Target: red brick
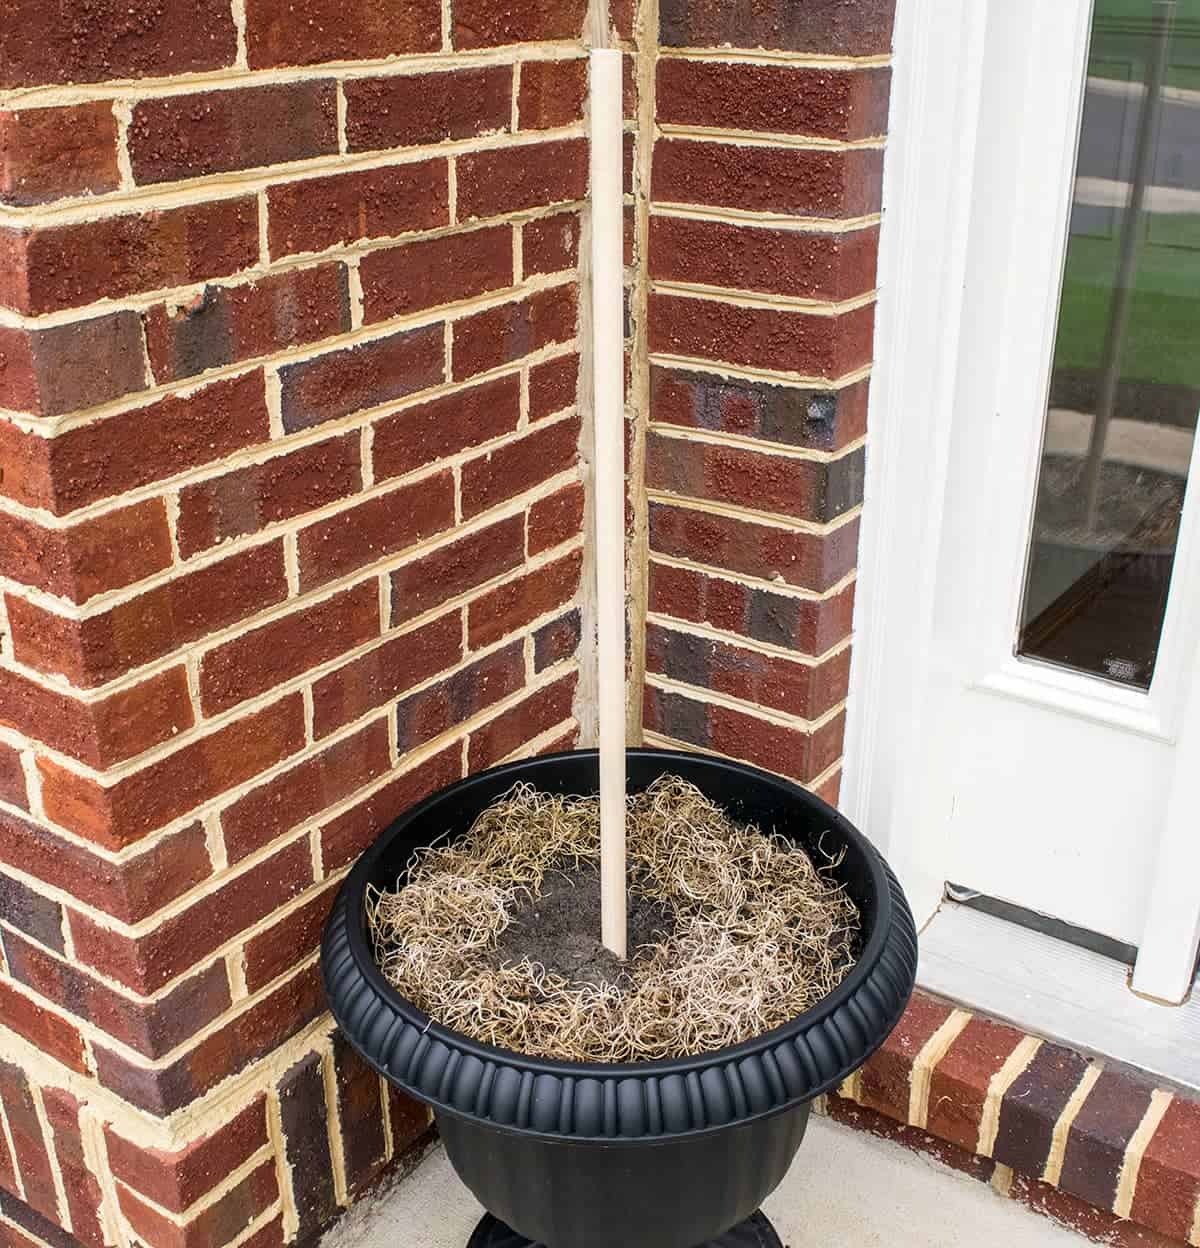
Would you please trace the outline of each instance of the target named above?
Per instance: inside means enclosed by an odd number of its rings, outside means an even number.
[[[35,1210],[49,1219],[56,1225],[60,1216],[46,1142],[26,1075],[21,1069],[0,1058],[0,1096],[13,1140],[17,1166],[23,1180],[25,1202]],[[8,995],[17,996],[0,981],[0,999],[7,1001]]]
[[[746,146],[679,139],[660,140],[655,147],[651,194],[656,202],[690,203],[819,218],[857,217],[880,211],[882,152],[876,149],[838,150]]]
[[[838,302],[874,291],[878,244],[878,227],[841,234],[752,228],[721,222],[657,216],[651,220],[649,252],[651,276],[656,280],[685,282]]]
[[[16,205],[32,205],[64,197],[103,193],[118,188],[120,179],[117,161],[117,124],[112,108],[105,100],[65,107],[0,112],[0,202]]]
[[[579,40],[587,8],[586,0],[527,0],[519,5],[497,5],[491,0],[452,0],[453,47],[462,49],[554,40]]]
[[[272,258],[317,250],[362,239],[392,236],[449,224],[447,161],[429,160],[300,180],[268,188],[269,247]]]
[[[203,825],[197,823],[160,839],[144,852],[115,864],[37,824],[0,812],[0,860],[124,922],[133,924],[147,917],[212,874]],[[46,945],[62,950],[54,938],[54,918],[44,914],[34,930],[26,924],[22,928]]]
[[[59,690],[36,683],[16,671],[0,668],[0,722],[33,739],[100,769],[121,762],[167,740],[194,723],[184,668],[180,665],[96,703],[85,704]]]
[[[18,749],[0,742],[0,800],[28,810],[28,798],[26,781]],[[3,908],[3,883],[0,881],[0,912]]]
[[[46,815],[80,836],[106,848],[118,850],[273,765],[302,747],[304,733],[299,695],[291,695],[243,719],[238,720],[105,787],[45,759],[39,759]]]
[[[201,374],[206,370],[313,343],[350,329],[349,295],[346,272],[342,264],[326,263],[263,277],[240,285],[211,285],[188,304],[163,303],[144,313],[145,334],[151,363],[157,382],[169,382]]]
[[[900,1022],[883,1045],[862,1069],[858,1100],[864,1105],[898,1121],[907,1123],[909,1119],[910,1082],[912,1066],[919,1052],[951,1015],[952,1007],[918,992],[911,1000]]]
[[[277,1200],[279,1194],[275,1163],[269,1157],[231,1189],[205,1208],[184,1226],[180,1226],[124,1188],[117,1187],[118,1201],[126,1220],[142,1242],[153,1248],[222,1248]]]
[[[833,808],[837,809],[839,804],[840,788],[842,776],[842,771],[840,767],[837,771],[827,777],[823,783],[817,786],[810,786],[810,791]]]
[[[0,278],[0,303],[33,315],[90,304],[104,298],[116,299],[233,274],[254,264],[258,258],[257,204],[253,197],[243,197],[140,214],[127,214],[63,225],[34,228],[11,236],[16,262],[6,281]]]
[[[570,718],[578,675],[573,672],[525,698],[517,705],[471,733],[467,766],[472,772],[486,768],[515,753],[529,741]]]
[[[558,213],[527,222],[523,228],[523,261],[525,274],[550,274],[573,268],[577,266],[580,235],[579,213],[571,211]]]
[[[236,53],[236,32],[229,6],[221,0],[166,0],[152,7],[132,7],[116,0],[99,0],[85,8],[62,9],[29,0],[16,0],[8,6],[0,34],[0,89],[56,83],[93,82],[115,79],[167,76],[233,65]]]
[[[298,540],[301,588],[305,591],[414,545],[422,539],[452,527],[455,519],[454,486],[452,473],[446,471],[375,497],[301,530]]]
[[[349,60],[380,59],[398,54],[437,51],[441,45],[441,11],[438,0],[362,0],[350,7],[336,0],[246,0],[247,44],[250,68]]]
[[[6,1139],[0,1135],[0,1193],[13,1193],[21,1190],[15,1161],[9,1149]],[[38,1248],[33,1240],[20,1235],[10,1224],[0,1224],[0,1242],[7,1248]],[[0,1212],[3,1212],[3,1204],[0,1202]]]
[[[426,403],[407,408],[375,423],[372,444],[374,475],[377,482],[409,473],[437,460],[514,431],[520,420],[519,377],[515,374],[510,374]]]
[[[651,551],[763,579],[821,592],[832,587],[856,566],[859,521],[853,520],[828,534],[820,535],[671,506],[654,502],[649,509]]]
[[[380,628],[378,587],[372,579],[323,601],[298,610],[233,639],[207,652],[202,659],[199,678],[201,706],[206,715],[216,715],[255,695],[267,692],[292,678],[378,636]]]
[[[53,504],[54,487],[50,475],[50,441],[19,428],[7,420],[0,418],[0,458],[4,465],[4,471],[0,478],[0,493],[25,505],[49,509]]]
[[[172,1212],[181,1213],[268,1143],[265,1096],[260,1096],[212,1132],[175,1151],[150,1148],[126,1140],[111,1125],[105,1128],[109,1167],[120,1181]]]
[[[395,1157],[403,1157],[421,1139],[427,1136],[430,1130],[431,1115],[428,1107],[396,1089],[394,1085],[386,1083],[386,1091],[389,1107],[389,1117]]]
[[[575,336],[577,323],[577,288],[572,284],[538,291],[521,301],[502,305],[460,320],[454,324],[453,375],[457,381],[514,362],[524,356],[555,343],[568,341]]]
[[[0,1016],[4,1021],[4,1025],[31,1043],[41,1052],[75,1071],[86,1072],[87,1068],[82,1038],[76,1027],[61,1016],[39,1005],[4,980],[0,980]]]
[[[652,423],[725,432],[772,442],[825,451],[839,451],[866,433],[868,382],[863,380],[841,389],[817,389],[725,378],[709,373],[654,366],[651,370],[651,419]]]
[[[511,121],[512,70],[509,66],[493,66],[445,72],[352,79],[345,82],[346,130],[350,151],[374,150],[473,138],[482,134],[507,131]]]
[[[99,1215],[102,1198],[99,1182],[90,1169],[85,1154],[79,1118],[82,1103],[63,1089],[50,1087],[43,1089],[43,1102],[54,1145],[74,1236],[92,1248],[103,1248],[106,1239]]]
[[[542,481],[571,468],[577,461],[581,421],[576,417],[570,417],[546,426],[540,426],[528,434],[468,462],[463,466],[461,488],[463,517],[470,518],[533,487]]]
[[[335,1032],[333,1039],[335,1085],[345,1173],[349,1193],[357,1194],[376,1176],[385,1162],[387,1147],[383,1116],[383,1088],[380,1077],[354,1050],[341,1032]]]
[[[475,716],[520,689],[524,681],[523,644],[517,641],[481,659],[433,685],[401,701],[396,708],[398,731],[398,748],[402,753],[416,748]]]
[[[364,299],[364,320],[370,323],[450,303],[513,286],[513,230],[508,224],[371,252],[359,263]]]
[[[244,972],[248,990],[253,993],[311,956],[319,945],[324,926],[331,909],[339,881],[317,892],[301,905],[266,930],[247,941],[244,952]]]
[[[390,765],[387,723],[380,719],[316,755],[300,761],[279,776],[242,797],[222,812],[221,824],[230,863],[237,862],[383,774]]]
[[[445,369],[443,328],[440,324],[400,332],[326,354],[280,369],[284,431],[291,433],[342,417],[362,409],[378,406],[442,383]]]
[[[389,783],[322,827],[321,832],[322,861],[326,873],[335,871],[352,861],[370,845],[382,830],[412,806],[430,794],[461,778],[462,774],[462,751],[460,743],[456,742]]]
[[[338,152],[336,86],[333,81],[315,81],[201,92],[143,100],[134,105],[128,131],[129,151],[134,180],[142,185],[289,162]]]
[[[75,1016],[85,1020],[148,1058],[158,1058],[222,1015],[233,1004],[223,962],[218,960],[153,1002],[138,1001],[118,992],[72,963],[60,959],[7,931],[2,938],[12,977]]]
[[[1132,1220],[1179,1241],[1186,1241],[1190,1235],[1197,1201],[1200,1197],[1200,1104],[1177,1095],[1173,1099],[1145,1149],[1138,1173],[1130,1215]]]
[[[75,686],[93,688],[242,619],[288,596],[281,542],[260,545],[184,575],[83,620],[70,620],[13,596],[6,597],[16,658],[42,671],[64,674]]]
[[[393,572],[391,581],[392,603],[392,626],[403,623],[518,566],[523,561],[523,522],[521,516],[513,516],[439,548]]]
[[[242,448],[270,438],[263,377],[259,370],[228,379],[215,381],[183,397],[174,395],[89,425],[68,429],[48,443],[50,509],[58,515],[224,458]]]
[[[47,528],[8,513],[0,513],[0,574],[79,604],[98,594],[123,588],[170,566],[173,559],[165,504],[161,499],[152,499],[60,529]]]
[[[581,120],[588,87],[587,62],[582,59],[567,60],[527,61],[522,62],[518,101],[519,129],[526,130],[547,129],[571,124]]]
[[[575,654],[581,638],[581,611],[577,608],[536,630],[533,635],[534,645],[534,669],[537,674]]]
[[[890,70],[886,68],[848,69],[798,68],[790,66],[671,58],[658,61],[656,106],[659,123],[770,133],[797,134],[835,140],[856,141],[883,135],[887,127]]]
[[[131,937],[97,925],[79,913],[72,913],[70,920],[78,960],[139,993],[151,994],[304,891],[312,882],[312,862],[307,839],[301,838],[233,878],[140,937]]]
[[[584,505],[585,499],[582,483],[572,483],[549,496],[536,501],[529,507],[527,541],[529,554],[532,556],[581,534],[583,530]]]
[[[1113,1208],[1128,1145],[1150,1106],[1152,1089],[1121,1071],[1110,1068],[1103,1071],[1088,1093],[1068,1132],[1059,1184],[1060,1188],[1098,1208],[1109,1210]]]
[[[588,173],[587,145],[585,139],[564,139],[463,155],[458,162],[458,213],[463,220],[525,210],[583,198],[586,194]]]
[[[851,6],[838,0],[808,0],[801,6],[785,0],[663,0],[660,12],[660,42],[667,46],[706,47],[730,45],[739,48],[759,47],[808,53],[865,56],[886,53],[891,47],[891,30],[895,0],[860,0]]]
[[[565,557],[496,588],[472,602],[468,611],[468,638],[471,649],[485,647],[563,605],[574,596],[579,586],[582,552],[575,551]]]
[[[321,678],[313,685],[314,735],[319,739],[392,700],[416,685],[459,662],[463,653],[461,617],[459,611],[452,611],[435,620],[397,636],[390,637],[381,645]]]
[[[1060,1046],[1043,1043],[1031,1061],[1005,1092],[1001,1103],[998,1130],[992,1154],[997,1161],[1030,1175],[1040,1176],[1050,1153],[1054,1127],[1090,1064],[1082,1055]]]
[[[1017,1171],[1013,1174],[1010,1195],[1034,1212],[1094,1242],[1107,1245],[1111,1248],[1179,1248],[1179,1241],[1128,1221]]]
[[[632,42],[635,36],[635,25],[637,10],[637,0],[610,0],[609,13],[612,27],[621,40]]]
[[[978,1145],[980,1124],[990,1082],[1024,1037],[1020,1031],[986,1019],[972,1018],[947,1051],[932,1073],[929,1095],[927,1129],[933,1134],[974,1153]]]
[[[575,405],[577,400],[579,380],[578,376],[579,358],[577,354],[570,354],[531,367],[529,381],[529,417],[532,422]]]
[[[797,717],[812,720],[820,717],[847,697],[850,651],[846,648],[820,665],[812,666],[649,623],[646,630],[646,662],[648,671],[705,690],[710,690]]]
[[[711,300],[652,293],[649,308],[650,323],[649,342],[651,352],[694,356],[736,365],[756,367],[833,379],[871,363],[874,328],[874,308],[872,304],[830,317],[800,311],[733,305]]]
[[[119,312],[59,326],[31,329],[0,326],[0,405],[38,416],[54,416],[96,406],[146,388],[141,329],[135,312]]]
[[[355,433],[316,443],[184,488],[179,497],[177,536],[181,555],[185,558],[235,537],[255,533],[269,525],[315,510],[356,493],[361,488],[360,439]]]

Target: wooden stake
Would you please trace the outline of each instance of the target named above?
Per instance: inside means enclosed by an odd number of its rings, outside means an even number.
[[[602,942],[623,961],[627,953],[627,923],[625,817],[625,730],[626,718],[624,517],[625,511],[624,431],[623,200],[623,122],[621,53],[599,48],[590,53],[591,183],[591,262],[594,389],[597,601],[598,631]]]

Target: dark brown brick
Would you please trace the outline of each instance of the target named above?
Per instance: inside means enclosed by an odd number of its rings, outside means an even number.
[[[583,199],[587,189],[588,167],[586,140],[572,138],[498,149],[464,155],[458,160],[458,210],[461,220],[491,216]]]
[[[112,0],[101,0],[84,8],[61,9],[29,0],[12,0],[0,30],[0,89],[56,83],[86,82],[180,74],[232,65],[236,54],[236,34],[230,7],[221,0],[167,0],[152,7],[135,7]]]
[[[336,881],[330,886],[315,892],[296,909],[280,919],[271,927],[248,940],[244,952],[244,972],[248,990],[253,993],[311,956],[317,948],[340,881]]]
[[[853,520],[828,534],[819,535],[653,502],[649,511],[651,551],[767,580],[779,580],[785,584],[821,592],[832,587],[855,567],[858,542],[858,520]]]
[[[97,1177],[92,1173],[85,1155],[80,1119],[81,1102],[62,1088],[48,1087],[42,1093],[44,1109],[52,1138],[74,1236],[91,1248],[104,1248],[106,1237],[100,1218],[102,1195]]]
[[[523,261],[525,274],[550,274],[573,268],[577,266],[580,235],[579,215],[576,211],[558,213],[527,222],[523,228]]]
[[[4,1020],[4,1025],[33,1045],[44,1054],[77,1072],[87,1072],[87,1066],[82,1037],[76,1027],[60,1015],[41,1006],[6,981],[0,979],[0,1015]],[[18,1145],[18,1159],[21,1160],[21,1150]]]
[[[105,848],[119,850],[228,789],[254,776],[298,750],[303,743],[302,709],[299,694],[282,699],[261,711],[229,724],[106,787],[44,759],[39,759],[46,814],[69,830]]]
[[[444,379],[444,340],[441,324],[400,332],[280,368],[284,431],[291,433],[348,415],[361,409],[378,406],[441,383]]]
[[[571,124],[582,119],[584,102],[588,87],[587,63],[584,59],[560,60],[529,60],[522,62],[518,102],[519,129],[526,130],[547,129]]]
[[[531,367],[529,382],[529,417],[532,422],[574,405],[577,401],[579,381],[579,357],[573,353]]]
[[[207,1134],[176,1150],[154,1149],[128,1141],[111,1126],[105,1128],[108,1159],[113,1174],[122,1182],[172,1212],[181,1213],[268,1143],[265,1096],[259,1095],[248,1105]]]
[[[257,694],[265,692],[379,635],[380,626],[378,587],[372,579],[314,605],[303,608],[231,640],[206,653],[201,662],[199,683],[201,705],[206,715],[216,715]]]
[[[527,523],[527,540],[528,552],[531,556],[553,547],[581,534],[583,530],[584,508],[584,489],[582,483],[573,483],[544,498],[538,499],[529,507]]]
[[[655,146],[652,193],[655,202],[690,203],[819,218],[858,217],[879,211],[882,173],[882,152],[876,149],[838,150],[746,146],[679,139],[660,140]]]
[[[577,608],[542,626],[534,632],[534,670],[538,673],[576,654],[581,638],[581,613]]]
[[[60,904],[35,891],[9,873],[0,873],[0,920],[38,941],[41,945],[60,953],[64,951],[64,940],[62,928],[63,914]]]
[[[33,315],[86,305],[105,298],[116,299],[229,275],[249,267],[258,260],[257,204],[253,197],[241,197],[141,214],[124,214],[64,225],[35,228],[9,234],[9,246],[16,253],[6,278],[0,276],[0,303]]]
[[[458,611],[452,611],[420,627],[387,639],[383,644],[319,679],[313,686],[314,734],[319,739],[393,699],[421,682],[454,665],[461,660],[463,652],[461,615]]]
[[[263,527],[320,508],[356,493],[361,487],[360,438],[354,433],[307,446],[187,487],[180,492],[177,534],[181,556],[185,558],[232,538],[260,531]]]
[[[515,374],[510,374],[426,403],[407,408],[375,423],[372,445],[372,457],[376,482],[404,475],[435,461],[514,431],[520,420],[519,377]]]
[[[528,434],[463,464],[461,478],[462,515],[470,518],[533,487],[556,474],[569,470],[577,461],[580,430],[579,417],[568,417],[552,424],[538,427]]]
[[[1041,1046],[1030,1063],[1005,1092],[1001,1105],[998,1132],[992,1154],[997,1161],[1035,1177],[1040,1176],[1048,1158],[1054,1127],[1088,1066],[1088,1060],[1079,1054],[1059,1046],[1046,1043]]]
[[[0,1058],[0,1095],[15,1149],[17,1166],[23,1180],[25,1201],[34,1210],[57,1223],[59,1216],[56,1195],[46,1142],[26,1075],[19,1067]],[[10,990],[0,981],[0,997],[6,1000]],[[11,1216],[11,1209],[4,1207],[3,1211]]]
[[[512,70],[510,66],[493,66],[445,72],[352,79],[345,83],[347,139],[351,151],[373,150],[472,138],[487,133],[508,131],[511,120]]]
[[[403,752],[414,749],[467,720],[518,690],[524,682],[523,645],[519,640],[479,660],[449,677],[401,701],[396,708],[398,731],[398,748]]]
[[[1093,1085],[1076,1116],[1068,1134],[1059,1185],[1065,1191],[1101,1209],[1112,1210],[1127,1147],[1150,1105],[1152,1089],[1117,1070],[1105,1069]]]
[[[554,40],[576,40],[580,38],[587,9],[586,0],[527,0],[519,5],[498,5],[489,0],[452,0],[453,46],[460,49]]]
[[[438,0],[364,0],[349,7],[335,0],[246,0],[247,49],[251,68],[348,60],[381,59],[398,54],[437,51],[441,45],[441,12]]]
[[[365,501],[302,530],[298,540],[301,588],[305,591],[411,546],[422,539],[452,527],[455,519],[454,486],[452,473],[444,471],[431,478],[403,486]]]
[[[307,1056],[287,1071],[279,1082],[278,1093],[286,1156],[292,1176],[293,1189],[302,1235],[309,1235],[323,1227],[334,1215],[337,1209],[327,1128],[327,1113],[321,1055],[313,1053]]]
[[[152,499],[59,529],[51,529],[5,512],[0,515],[0,574],[80,604],[97,594],[123,588],[170,566],[173,559],[165,504],[161,499]]]
[[[459,380],[514,362],[530,353],[574,337],[577,325],[577,288],[572,284],[539,291],[520,301],[499,306],[455,322],[452,359],[454,379]]]
[[[740,48],[762,47],[789,51],[862,56],[884,54],[890,49],[892,22],[895,0],[865,0],[851,5],[838,0],[808,0],[802,5],[786,0],[663,0],[660,12],[660,42],[667,46],[706,47],[728,45]]]
[[[314,756],[302,760],[272,780],[240,798],[222,812],[221,823],[230,863],[234,864],[386,772],[390,763],[387,724],[381,719]]]
[[[403,623],[518,566],[523,560],[523,519],[515,515],[440,548],[392,572],[392,626]]]
[[[723,222],[656,216],[651,221],[649,252],[651,274],[656,280],[684,282],[838,302],[874,291],[878,244],[878,227],[841,234],[750,228]]]
[[[471,733],[467,766],[471,772],[486,768],[517,752],[523,745],[571,717],[577,674],[573,672],[533,693],[518,704]]]
[[[387,1147],[383,1117],[382,1085],[379,1075],[359,1057],[340,1031],[333,1036],[333,1055],[338,1112],[343,1148],[343,1159],[348,1190],[352,1194],[358,1193],[376,1176],[384,1164]]]
[[[0,812],[0,860],[127,923],[135,923],[155,912],[212,873],[203,826],[197,823],[156,841],[152,847],[119,863],[103,858],[39,825]],[[51,948],[61,949],[53,937],[53,914],[41,910],[35,929],[21,922],[15,924]]]
[[[579,586],[582,557],[582,551],[575,551],[549,564],[485,593],[472,602],[468,610],[468,640],[472,650],[485,647],[563,605],[574,596]]]
[[[866,429],[868,383],[865,379],[841,390],[817,390],[767,383],[722,378],[708,373],[654,366],[651,370],[651,420],[655,423],[730,433],[809,449],[836,451],[864,436]]]
[[[831,69],[670,58],[657,62],[657,120],[661,123],[759,132],[796,134],[835,140],[856,141],[883,135],[887,127],[890,72],[889,68]]]
[[[325,872],[332,872],[352,861],[372,843],[382,830],[412,806],[432,793],[462,777],[462,751],[460,743],[455,742],[389,783],[322,827],[321,832],[322,859]]]
[[[64,197],[103,193],[118,188],[120,179],[117,161],[117,124],[112,108],[105,100],[64,107],[0,112],[0,202],[16,205],[32,205]]]
[[[369,238],[387,237],[449,224],[447,161],[429,160],[300,180],[271,187],[268,191],[269,246],[272,257],[323,250],[332,246]]]
[[[1197,1200],[1200,1195],[1200,1104],[1176,1094],[1169,1105],[1157,1129],[1146,1146],[1138,1172],[1130,1216],[1132,1220],[1181,1242],[1190,1237]]]
[[[756,367],[833,380],[871,363],[874,331],[874,305],[869,305],[830,317],[800,311],[726,304],[713,300],[652,293],[649,305],[649,345],[652,352],[694,356],[735,365]]]
[[[351,327],[347,275],[342,264],[328,263],[266,276],[242,285],[210,285],[190,303],[181,306],[171,303],[159,304],[144,314],[146,340],[155,377],[158,382],[182,380],[215,368],[311,343],[345,332]]]
[[[63,674],[78,687],[98,686],[286,598],[287,588],[281,543],[277,541],[252,548],[182,576],[82,620],[71,620],[15,597],[7,597],[14,652],[20,661],[46,672]]]

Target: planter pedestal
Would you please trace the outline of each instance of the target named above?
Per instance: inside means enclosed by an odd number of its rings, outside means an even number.
[[[761,1209],[727,1232],[708,1242],[699,1248],[784,1248],[781,1239]],[[485,1214],[468,1241],[467,1248],[546,1248],[518,1234],[490,1214]]]

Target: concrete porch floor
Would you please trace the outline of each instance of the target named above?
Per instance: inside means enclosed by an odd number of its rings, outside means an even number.
[[[1079,1248],[1091,1242],[994,1193],[990,1187],[898,1145],[814,1116],[792,1172],[764,1206],[787,1248],[959,1248]],[[463,1248],[482,1210],[454,1174],[441,1148],[436,1148],[411,1174],[384,1193],[357,1206],[323,1239],[322,1248]]]

